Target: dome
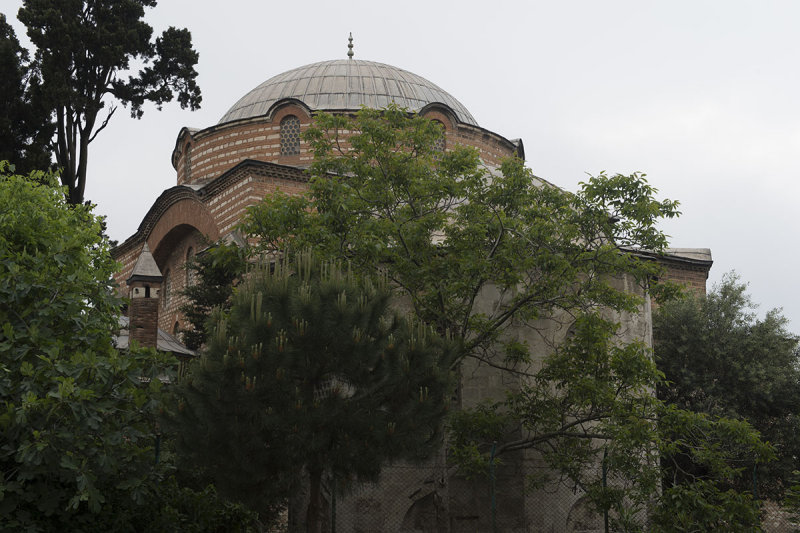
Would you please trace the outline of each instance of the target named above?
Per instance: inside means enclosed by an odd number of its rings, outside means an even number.
[[[292,98],[302,101],[312,110],[357,110],[364,106],[374,108],[385,107],[393,102],[412,111],[419,111],[428,104],[440,103],[449,107],[461,122],[477,126],[475,119],[461,103],[448,93],[424,78],[400,68],[372,61],[346,59],[320,62],[293,69],[269,79],[245,95],[220,119],[219,123],[265,115],[273,104],[283,99]]]

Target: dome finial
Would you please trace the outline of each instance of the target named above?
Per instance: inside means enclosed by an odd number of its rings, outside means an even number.
[[[353,46],[353,41],[352,32],[350,32],[348,42],[349,40],[347,55],[349,59],[352,59],[354,55]]]

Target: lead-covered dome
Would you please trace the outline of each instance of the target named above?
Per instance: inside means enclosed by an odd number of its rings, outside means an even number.
[[[273,104],[283,99],[293,98],[301,101],[312,110],[338,111],[343,110],[357,110],[364,106],[374,108],[385,107],[393,102],[412,111],[419,111],[428,104],[441,103],[450,108],[461,122],[477,126],[477,122],[466,108],[454,97],[423,77],[390,65],[364,60],[345,59],[320,62],[293,69],[269,79],[252,90],[231,107],[220,120],[220,124],[236,120],[265,115]]]

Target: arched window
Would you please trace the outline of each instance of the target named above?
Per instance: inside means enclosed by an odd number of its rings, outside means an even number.
[[[280,136],[281,156],[292,155],[300,155],[300,122],[298,118],[292,114],[283,118],[280,123]]]
[[[445,132],[446,130],[443,123],[438,120],[433,119],[433,122],[437,124],[441,127],[441,131],[442,135],[435,140],[433,147],[434,151],[439,154],[443,154],[446,149],[446,139]]]
[[[180,326],[178,321],[176,321],[173,326],[172,330],[172,334],[173,336],[177,336],[180,330]]]
[[[184,182],[188,182],[191,181],[191,157],[192,147],[191,143],[188,143],[185,148],[184,163]]]
[[[186,259],[184,267],[185,269],[185,286],[188,287],[194,284],[194,271],[190,267],[192,264],[194,257],[194,251],[192,247],[189,247],[186,254]]]
[[[164,309],[169,306],[171,295],[171,278],[170,274],[171,274],[170,270],[167,270],[164,275],[164,284],[163,305]]]

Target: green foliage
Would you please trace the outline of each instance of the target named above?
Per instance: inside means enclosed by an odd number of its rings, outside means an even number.
[[[133,350],[121,354],[114,348],[113,332],[119,329],[120,300],[114,296],[111,277],[117,266],[110,257],[108,240],[101,235],[102,220],[91,213],[90,205],[68,206],[55,176],[39,172],[26,177],[9,174],[7,162],[0,162],[0,531],[231,531],[253,520],[245,511],[218,500],[211,490],[196,493],[162,481],[168,465],[154,466],[155,421],[164,378],[175,360],[153,351]]]
[[[758,507],[750,494],[738,492],[732,489],[722,490],[713,482],[701,480],[687,485],[676,485],[666,488],[661,496],[661,503],[652,516],[652,532],[657,533],[699,532],[718,531],[749,533],[761,531]]]
[[[39,173],[31,178],[5,174],[5,163],[0,168],[0,402],[0,469],[0,511],[6,529],[54,529],[69,524],[72,530],[88,528],[95,515],[104,512],[106,503],[120,497],[132,504],[143,502],[153,488],[151,415],[161,381],[152,379],[148,388],[143,388],[139,378],[162,362],[146,351],[122,356],[113,348],[112,333],[118,326],[119,301],[113,296],[110,279],[116,266],[108,252],[108,244],[100,235],[100,223],[87,206],[67,207],[53,176]]]
[[[151,502],[140,516],[132,517],[132,531],[155,531],[167,533],[178,531],[182,533],[245,533],[260,531],[258,516],[241,505],[229,502],[219,497],[213,485],[209,485],[198,491],[179,485],[174,478],[170,478],[160,486],[158,499]]]
[[[247,264],[247,251],[234,244],[217,243],[194,257],[187,267],[194,282],[182,290],[182,294],[188,298],[188,302],[179,309],[190,326],[182,332],[182,340],[191,350],[198,350],[207,342],[207,322],[214,308],[226,310],[230,305],[235,282],[244,274]]]
[[[102,114],[108,101],[117,101],[130,106],[132,117],[141,118],[144,102],[152,102],[159,107],[176,97],[182,108],[198,109],[201,100],[200,91],[196,84],[198,54],[192,49],[191,36],[187,30],[170,27],[152,42],[153,28],[142,20],[146,7],[155,7],[156,0],[59,1],[55,0],[25,0],[18,14],[35,49],[34,60],[27,66],[29,79],[34,80],[31,89],[37,97],[33,107],[35,113],[44,112],[55,123],[55,137],[52,148],[61,171],[61,181],[68,189],[68,200],[75,205],[83,201],[86,176],[89,144],[108,123],[116,108],[113,104]],[[131,63],[145,64],[136,75],[130,73]]]
[[[716,418],[666,405],[659,416],[661,471],[666,477],[662,494],[650,518],[656,531],[760,531],[759,508],[751,492],[737,487],[735,482],[745,474],[750,474],[756,465],[760,468],[775,458],[772,445],[765,443],[747,422],[724,418]]]
[[[275,195],[249,210],[242,229],[258,239],[263,253],[311,247],[330,260],[346,260],[356,272],[384,272],[403,303],[420,321],[457,340],[454,368],[465,361],[510,372],[518,384],[504,397],[451,415],[450,455],[471,475],[486,471],[493,443],[500,461],[506,453],[536,449],[558,475],[586,492],[598,510],[610,510],[619,528],[636,527],[636,511],[649,507],[661,484],[660,453],[671,441],[674,428],[658,425],[666,407],[652,393],[662,378],[646,345],[621,331],[619,322],[640,311],[645,291],[657,291],[651,281],[661,273],[659,265],[645,256],[661,253],[668,242],[656,223],[677,215],[677,202],[655,199],[656,190],[639,174],[593,176],[573,195],[535,177],[520,160],[509,160],[491,172],[481,163],[475,150],[455,145],[443,154],[432,148],[442,133],[438,125],[393,106],[383,110],[364,109],[354,118],[321,114],[306,136],[316,154],[308,194],[301,196]],[[574,323],[568,340],[544,339],[537,353],[520,333],[527,327],[534,331],[546,323]],[[712,463],[734,461],[734,454],[719,450],[715,440],[693,441],[692,451]],[[751,430],[743,430],[742,445],[751,453],[759,440]],[[611,482],[604,483],[602,463]],[[725,477],[718,472],[712,484]]]
[[[399,458],[421,459],[434,446],[440,444],[439,425],[447,403],[450,365],[448,346],[424,326],[407,322],[390,311],[390,293],[385,279],[361,279],[337,264],[316,261],[310,254],[301,254],[291,263],[283,261],[251,271],[237,290],[229,313],[219,313],[207,352],[177,389],[179,400],[173,419],[177,430],[179,455],[212,479],[222,493],[266,514],[284,501],[305,471],[311,484],[310,524],[319,510],[319,490],[323,475],[345,482],[350,479],[375,479],[384,461]]]
[[[496,455],[500,456],[520,450],[535,450],[562,480],[586,492],[598,511],[611,511],[612,521],[627,532],[637,518],[632,510],[646,510],[659,488],[661,477],[658,465],[660,436],[656,422],[664,406],[651,393],[660,376],[643,342],[621,343],[616,334],[619,325],[594,312],[578,316],[567,339],[542,360],[541,369],[515,388],[508,391],[504,400],[453,414],[453,454],[474,472],[486,472],[488,452],[492,443],[497,442]],[[530,480],[538,485],[553,479]],[[461,457],[465,451],[472,456]],[[622,528],[623,519],[629,522]]]
[[[444,333],[465,339],[460,357],[475,356],[500,362],[507,353],[519,360],[519,346],[508,347],[501,339],[513,320],[535,320],[565,310],[572,312],[604,306],[618,310],[635,310],[641,298],[615,287],[613,277],[628,273],[644,286],[659,270],[657,264],[620,252],[622,246],[662,250],[667,240],[653,225],[659,218],[676,216],[676,202],[654,200],[654,192],[641,175],[591,178],[578,194],[569,194],[534,177],[519,159],[507,161],[497,173],[489,174],[473,149],[457,146],[443,154],[433,150],[434,141],[443,134],[437,124],[393,106],[383,110],[362,110],[356,119],[321,114],[306,136],[315,152],[309,193],[304,197],[273,196],[249,210],[243,228],[249,234],[257,236],[264,251],[311,247],[328,257],[348,260],[357,271],[373,272],[379,264],[411,306],[417,317]],[[479,307],[479,295],[490,288],[499,292],[501,304],[488,311]],[[355,131],[344,143],[339,137],[340,131]]]
[[[659,368],[665,373],[666,381],[659,386],[659,395],[664,401],[692,411],[747,420],[759,431],[764,439],[775,445],[778,460],[759,469],[759,490],[762,496],[780,497],[796,465],[796,458],[800,453],[800,371],[797,348],[798,338],[786,330],[786,320],[777,309],[768,312],[763,320],[757,319],[751,311],[754,307],[746,292],[746,287],[735,274],[730,274],[704,298],[688,297],[662,306],[654,319],[655,352]],[[738,484],[745,489],[753,484],[748,475]]]
[[[795,470],[792,474],[792,478],[790,486],[786,490],[783,504],[785,509],[790,513],[790,519],[793,524],[800,525],[800,471]]]

